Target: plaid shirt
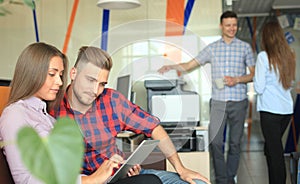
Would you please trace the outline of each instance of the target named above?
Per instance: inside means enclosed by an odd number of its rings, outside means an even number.
[[[125,155],[116,147],[116,137],[118,133],[124,130],[130,130],[138,134],[144,134],[150,138],[153,129],[159,124],[159,119],[142,110],[141,108],[127,100],[125,97],[115,90],[106,88],[103,92],[93,103],[92,107],[84,114],[71,109],[70,105],[68,102],[66,93],[59,109],[50,113],[56,118],[67,116],[76,120],[81,129],[81,131],[84,137],[85,146],[84,161],[82,168],[82,174],[90,175],[102,164],[104,160],[110,158],[113,154]]]
[[[226,44],[222,38],[204,48],[197,56],[195,59],[202,65],[210,61],[212,68],[212,81],[218,78],[224,78],[224,76],[230,76],[234,77],[246,75],[246,68],[250,66],[254,66],[255,63],[252,50],[249,44],[238,39],[234,38],[230,44]],[[232,87],[226,86],[221,90],[217,88],[214,82],[212,82],[212,99],[220,101],[241,101],[247,98],[247,87],[246,83],[240,83]]]

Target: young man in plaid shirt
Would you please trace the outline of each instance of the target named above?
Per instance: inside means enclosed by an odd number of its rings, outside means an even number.
[[[203,183],[203,181],[210,183],[207,179],[200,174],[184,167],[178,156],[175,148],[168,135],[159,123],[158,119],[144,111],[138,106],[132,103],[117,91],[104,87],[107,83],[112,63],[111,57],[104,51],[95,47],[82,47],[79,52],[75,65],[70,72],[70,77],[72,81],[68,88],[60,107],[52,113],[56,118],[67,116],[76,120],[83,134],[85,145],[84,161],[82,169],[82,174],[89,175],[95,172],[103,162],[104,160],[108,159],[117,154],[123,156],[123,153],[117,148],[116,141],[117,134],[125,130],[129,130],[160,141],[159,147],[178,173],[163,171],[142,169],[140,174],[154,174],[160,177],[163,183],[175,184],[184,183]]]

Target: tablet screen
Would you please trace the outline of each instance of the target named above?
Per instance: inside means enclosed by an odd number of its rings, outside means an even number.
[[[158,145],[159,141],[160,140],[143,140],[142,142],[128,158],[124,163],[111,178],[108,182],[115,182],[119,179],[121,179],[127,177],[128,172],[130,168],[137,164],[141,164],[155,148]]]

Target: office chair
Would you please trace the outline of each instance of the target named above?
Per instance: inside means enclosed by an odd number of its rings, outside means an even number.
[[[299,160],[300,154],[300,152],[292,152],[290,155],[290,170],[291,184],[297,184],[299,180],[300,183],[299,176],[300,172],[298,171],[300,164]]]
[[[15,183],[14,182],[11,175],[9,167],[2,149],[0,149],[0,183],[11,184]],[[5,107],[7,103],[10,91],[10,87],[8,86],[0,86],[0,117],[2,113],[2,112]]]
[[[8,86],[0,86],[0,115],[1,117],[2,112],[5,107],[7,103],[10,91],[10,87]]]

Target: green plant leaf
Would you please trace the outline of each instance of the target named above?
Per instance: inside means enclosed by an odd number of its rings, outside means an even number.
[[[4,0],[0,0],[0,4],[4,2]]]
[[[18,136],[17,142],[20,150],[22,159],[25,165],[28,167],[32,174],[43,181],[47,181],[50,183],[57,183],[55,173],[55,169],[53,163],[46,146],[35,130],[30,127],[24,127],[19,131]]]
[[[31,8],[31,9],[35,9],[35,5],[33,1],[34,0],[23,0],[25,4]]]
[[[10,14],[12,13],[5,8],[4,7],[0,7],[0,12],[3,12],[5,14]]]
[[[55,126],[53,132],[57,136],[49,136],[49,150],[53,156],[53,162],[55,163],[57,175],[60,184],[74,184],[80,172],[80,169],[82,165],[82,161],[84,149],[83,138],[80,129],[75,121],[68,118],[62,118],[57,121],[57,126]]]
[[[68,118],[61,118],[63,119],[58,119],[51,133],[45,138],[41,139],[37,134],[34,129],[29,127],[25,127],[18,132],[18,137],[17,142],[20,149],[21,155],[25,165],[27,166],[32,173],[34,175],[42,180],[46,183],[69,184],[74,184],[80,172],[80,168],[82,164],[83,150],[84,152],[83,139],[81,133],[77,124],[75,121]]]

